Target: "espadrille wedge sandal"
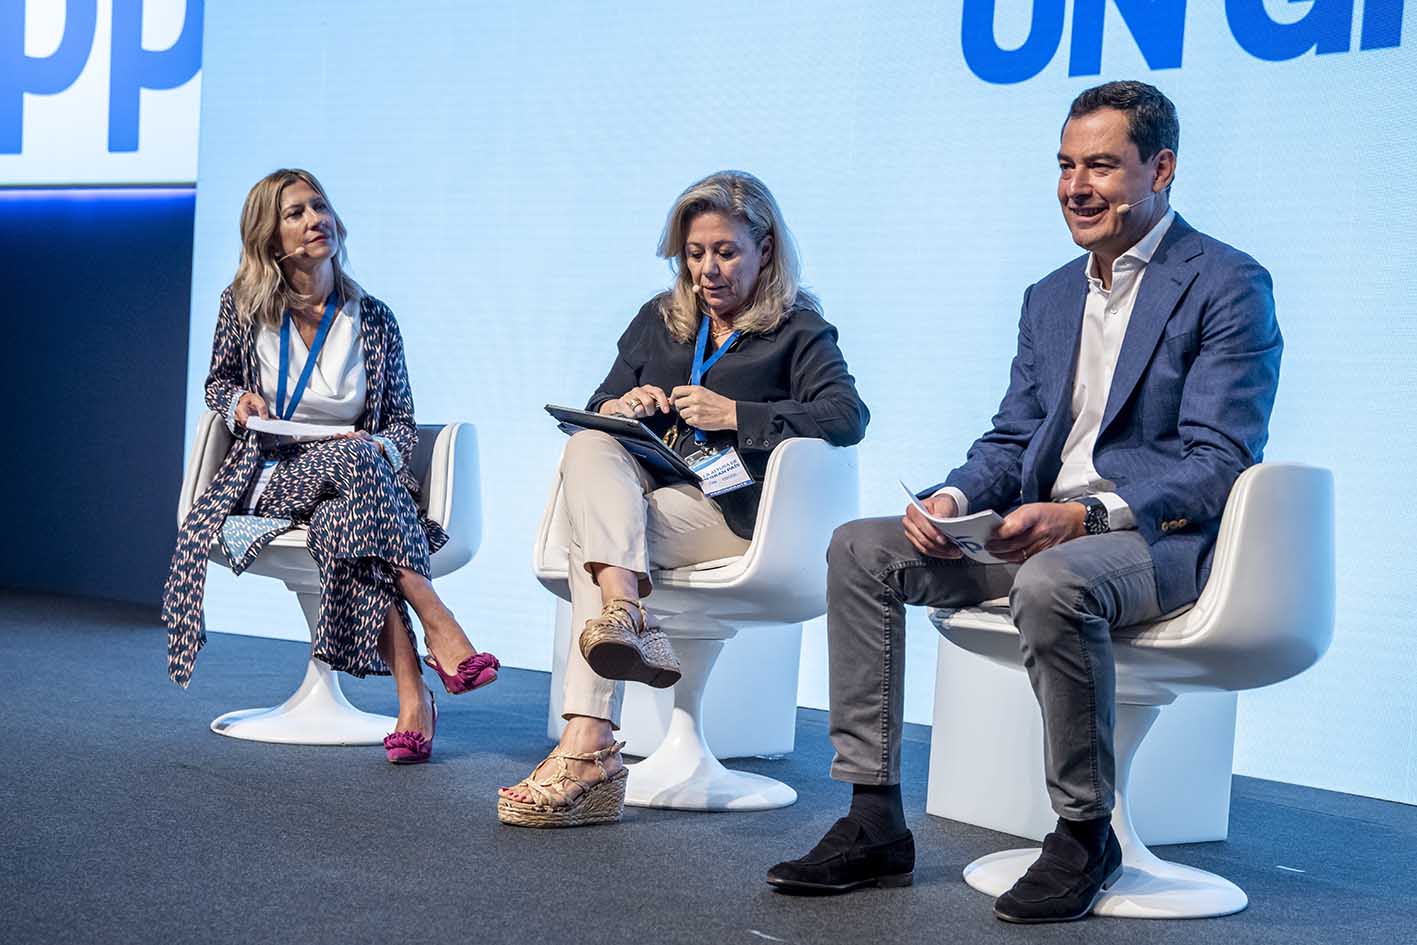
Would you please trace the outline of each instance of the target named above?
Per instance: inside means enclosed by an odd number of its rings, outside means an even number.
[[[541,828],[562,828],[617,822],[622,818],[628,769],[622,768],[611,775],[606,770],[602,760],[621,751],[626,743],[618,742],[594,752],[576,753],[553,751],[546,760],[556,762],[557,772],[541,779],[530,775],[511,789],[530,796],[533,800],[527,804],[501,794],[498,800],[498,817],[502,823],[515,826]],[[570,774],[567,761],[594,761],[602,777],[596,781],[581,780]],[[568,784],[578,785],[582,791],[568,801],[564,795]]]
[[[655,688],[666,688],[676,684],[681,675],[680,666],[667,637],[660,628],[652,624],[640,601],[617,598],[606,603],[599,617],[588,621],[579,638],[580,651],[593,670],[604,678],[641,682]]]

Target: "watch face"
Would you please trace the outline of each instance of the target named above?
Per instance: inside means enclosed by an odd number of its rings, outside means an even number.
[[[1094,499],[1087,502],[1087,511],[1084,524],[1085,530],[1088,534],[1101,534],[1106,533],[1110,530],[1106,507],[1099,501]]]

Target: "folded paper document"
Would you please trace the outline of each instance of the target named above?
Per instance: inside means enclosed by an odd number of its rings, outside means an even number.
[[[965,555],[976,562],[988,564],[998,564],[1007,563],[985,551],[984,545],[993,535],[1003,520],[999,514],[991,509],[969,515],[951,518],[940,518],[929,513],[913,491],[901,480],[901,485],[917,510],[931,522],[939,533],[960,548]]]
[[[331,437],[354,431],[354,427],[349,425],[328,425],[286,420],[268,419],[252,416],[247,419],[246,424],[247,428],[254,431],[275,435],[297,437]]]

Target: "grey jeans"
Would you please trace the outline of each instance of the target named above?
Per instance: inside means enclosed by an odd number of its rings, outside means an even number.
[[[1068,819],[1079,820],[1108,815],[1113,805],[1115,776],[1113,741],[1116,684],[1110,634],[1117,628],[1157,618],[1160,614],[1151,554],[1144,539],[1134,530],[1078,538],[1042,552],[1021,565],[981,565],[967,559],[943,560],[921,555],[907,540],[899,517],[853,520],[835,531],[828,554],[828,617],[831,736],[836,752],[830,773],[838,780],[866,784],[893,784],[899,781],[903,697],[905,606],[961,607],[1007,595],[1020,636],[1023,661],[1043,713],[1046,783],[1055,812]]]

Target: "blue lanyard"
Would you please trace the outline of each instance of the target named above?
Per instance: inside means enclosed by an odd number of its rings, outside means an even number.
[[[290,421],[306,389],[336,312],[336,295],[332,292],[327,301],[325,309],[303,369],[292,394],[288,409],[286,405],[286,388],[289,369],[290,336],[292,317],[288,309],[284,314],[281,327],[279,373],[276,407],[277,418]]]
[[[737,329],[731,333],[707,360],[704,358],[710,326],[709,316],[703,316],[697,337],[693,361],[691,366],[690,385],[699,386],[705,373],[719,361],[741,334]],[[708,439],[702,430],[694,429],[695,441],[701,444]]]

